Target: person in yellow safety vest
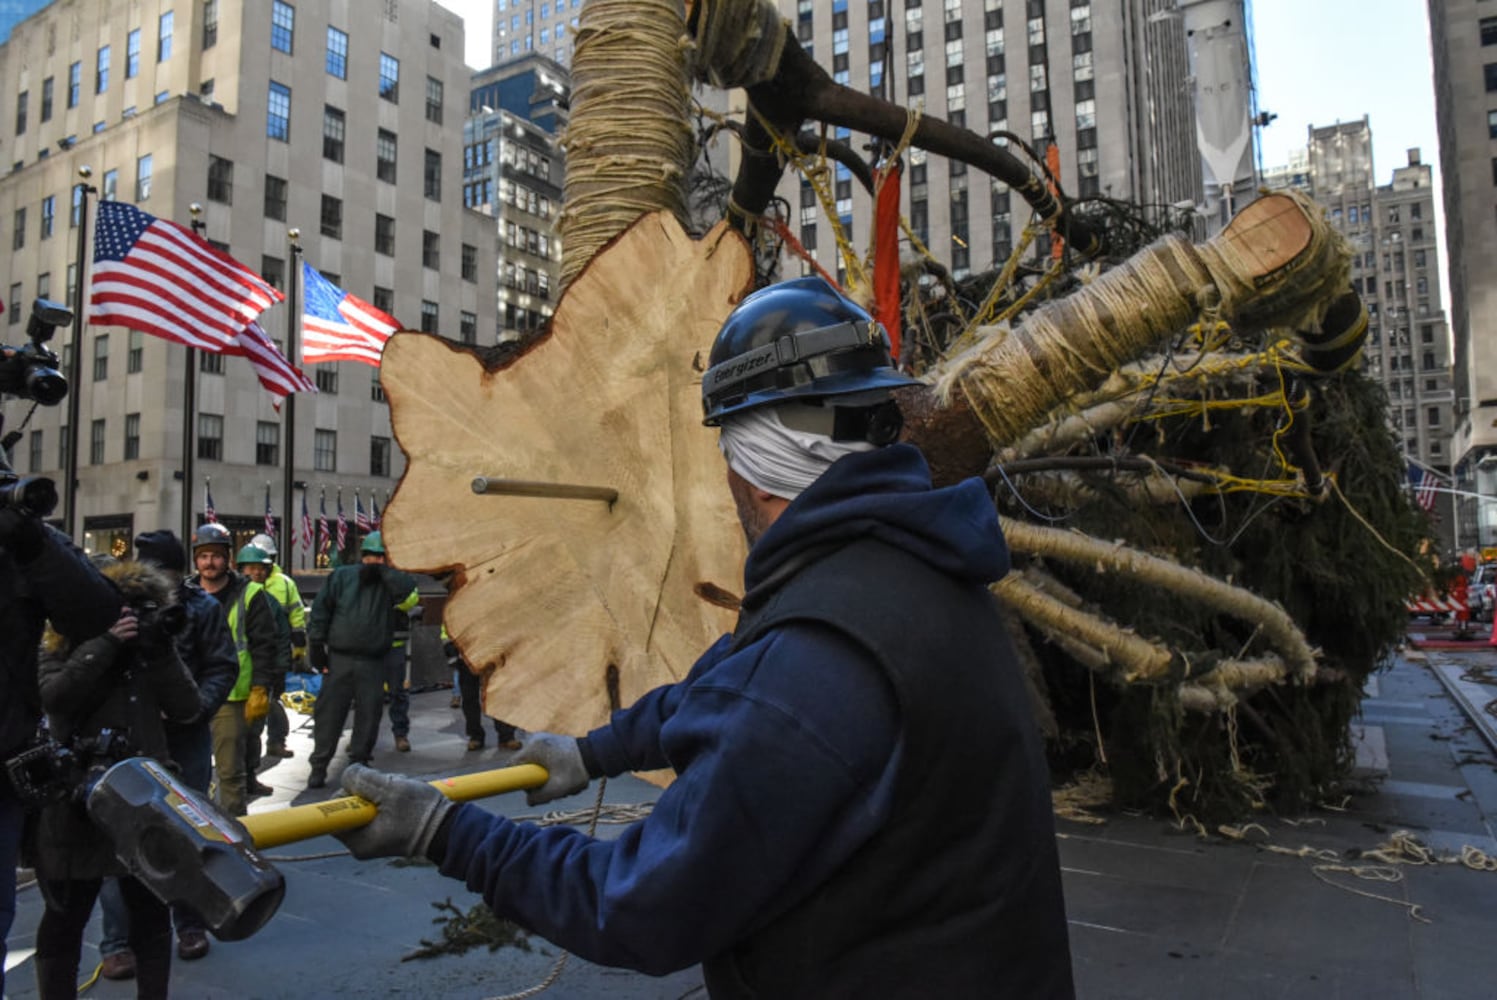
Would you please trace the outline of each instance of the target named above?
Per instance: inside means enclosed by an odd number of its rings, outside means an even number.
[[[245,570],[279,603],[286,613],[291,626],[292,660],[291,670],[305,672],[306,638],[306,606],[295,580],[276,563],[277,548],[271,535],[262,533],[253,536],[250,543],[268,555],[270,559],[264,579],[258,577],[259,567]],[[267,731],[266,755],[289,759],[295,755],[286,745],[289,726],[283,707],[279,703],[281,691],[276,691],[273,696]]]
[[[282,757],[291,755],[283,746],[289,730],[289,724],[279,699],[284,690],[285,676],[292,666],[292,633],[289,617],[278,601],[272,599],[269,603],[275,613],[278,663],[274,682],[269,691],[269,708],[266,717],[248,723],[245,748],[246,795],[251,798],[273,794],[273,788],[259,781],[258,775],[263,756],[261,740],[268,729],[272,747],[279,743],[284,752],[271,755]],[[236,564],[240,573],[263,588],[272,562],[271,556],[251,543],[243,547],[236,556]]]
[[[396,605],[395,630],[390,650],[384,659],[384,683],[395,748],[401,752],[408,752],[412,749],[408,737],[410,727],[407,647],[414,624],[422,618],[423,609],[419,603],[408,606],[409,596],[400,605]]]
[[[278,669],[278,632],[270,599],[260,585],[233,571],[232,535],[221,524],[208,523],[199,527],[193,537],[193,559],[197,574],[194,582],[223,606],[239,663],[239,675],[227,701],[212,718],[213,750],[220,806],[231,815],[243,815],[246,810],[244,747],[248,724],[264,717],[269,712],[269,690],[274,686]]]

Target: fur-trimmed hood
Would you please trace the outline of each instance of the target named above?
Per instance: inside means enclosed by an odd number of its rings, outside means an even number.
[[[135,561],[119,561],[100,566],[100,573],[112,582],[121,596],[122,604],[138,605],[152,601],[162,608],[177,603],[177,589],[175,579],[153,564]],[[67,655],[72,648],[67,639],[56,632],[49,623],[43,635],[42,650],[49,655]]]

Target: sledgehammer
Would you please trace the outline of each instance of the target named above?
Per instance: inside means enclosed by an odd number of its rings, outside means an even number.
[[[147,758],[130,758],[109,768],[89,789],[86,807],[95,824],[110,834],[119,860],[163,902],[187,904],[200,914],[209,930],[222,940],[242,940],[256,933],[275,914],[285,893],[285,878],[260,851],[315,836],[350,830],[372,821],[377,811],[374,805],[358,797],[345,797],[236,819],[224,815],[210,799],[185,786],[170,770]],[[542,785],[548,777],[544,768],[529,764],[433,781],[433,785],[454,801],[465,801]]]
[[[315,803],[247,816],[241,820],[257,848],[266,849],[325,834],[332,834],[353,829],[371,822],[377,811],[374,805],[357,796],[346,796]],[[452,801],[464,802],[508,792],[532,788],[544,784],[548,776],[545,768],[532,764],[516,766],[440,779],[430,782]]]

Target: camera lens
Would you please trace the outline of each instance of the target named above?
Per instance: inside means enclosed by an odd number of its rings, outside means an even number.
[[[0,506],[8,506],[20,509],[29,514],[40,517],[47,517],[57,505],[58,497],[55,485],[52,480],[42,477],[27,476],[18,478],[0,484]]]
[[[31,368],[26,374],[26,387],[28,396],[43,405],[55,405],[63,400],[67,395],[68,387],[65,377],[55,369],[38,365]]]

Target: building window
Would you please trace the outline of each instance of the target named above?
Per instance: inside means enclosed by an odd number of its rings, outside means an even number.
[[[72,189],[70,212],[70,228],[77,228],[82,218],[84,191],[84,186],[80,184],[75,184]]]
[[[375,229],[375,253],[394,257],[395,251],[396,220],[392,217],[377,213]]]
[[[439,332],[439,308],[437,303],[424,299],[421,304],[421,312],[420,327],[423,332],[435,334]]]
[[[15,210],[13,217],[13,236],[12,243],[13,249],[19,250],[25,246],[26,208],[22,207]],[[19,317],[15,314],[20,310],[12,309],[11,323],[19,322]]]
[[[477,342],[477,319],[476,314],[463,310],[460,314],[460,321],[459,338],[462,343],[471,345]]]
[[[1497,91],[1497,63],[1489,63],[1484,66],[1485,91],[1490,92]]]
[[[105,455],[105,446],[106,424],[105,419],[96,419],[91,422],[90,431],[90,452],[89,461],[91,465],[100,465],[104,463]]]
[[[126,414],[125,421],[123,458],[127,461],[139,459],[140,449],[140,413]]]
[[[291,98],[291,88],[272,80],[269,84],[269,93],[267,111],[267,137],[289,142],[289,121]]]
[[[43,451],[44,445],[43,430],[34,430],[30,432],[28,441],[29,461],[29,472],[37,473],[43,470]]]
[[[152,157],[150,153],[137,158],[137,179],[135,200],[138,202],[148,200],[151,192],[152,172]]]
[[[337,432],[332,430],[316,429],[314,437],[314,471],[331,472],[336,472],[337,442]]]
[[[423,231],[422,250],[423,267],[435,270],[440,270],[440,234],[432,231]]]
[[[141,32],[138,28],[130,31],[127,36],[126,80],[134,78],[139,74],[140,59]]]
[[[391,462],[392,451],[390,437],[372,436],[370,454],[370,476],[389,477],[392,471]]]
[[[8,325],[15,325],[20,322],[22,311],[21,301],[22,297],[22,284],[18,282],[10,285],[8,313]]]
[[[234,167],[233,161],[210,154],[207,187],[207,196],[209,200],[226,204],[232,204],[233,173]]]
[[[93,381],[102,381],[108,378],[108,334],[101,334],[96,337],[94,343],[93,366]]]
[[[322,235],[332,238],[342,239],[343,204],[341,199],[325,194],[321,196],[320,230]]]
[[[53,233],[55,222],[55,196],[49,195],[41,200],[40,239],[45,240],[50,238]]]
[[[47,77],[43,82],[40,111],[40,121],[44,123],[52,119],[54,92],[54,77]]]
[[[427,120],[440,125],[443,120],[443,96],[444,86],[441,80],[428,76],[426,82],[425,116]]]
[[[224,423],[222,415],[199,413],[197,425],[197,445],[196,458],[217,461],[222,460],[223,430]]]
[[[381,51],[379,61],[379,96],[387,101],[398,103],[399,91],[399,60]]]
[[[382,311],[390,315],[394,315],[394,290],[376,285],[373,289],[373,296],[371,304]]]
[[[325,65],[327,73],[341,79],[347,79],[348,34],[329,25],[327,32],[327,43]]]
[[[386,403],[385,394],[379,378],[379,371],[376,367],[371,373],[370,388],[370,395],[371,401],[378,403]]]
[[[218,29],[218,0],[204,0],[202,49],[212,48],[216,44]]]
[[[29,91],[21,91],[17,97],[15,131],[16,135],[24,134],[27,128],[27,118]]]
[[[397,138],[395,133],[381,128],[377,135],[376,151],[377,155],[376,174],[379,180],[392,184],[396,183],[397,173],[396,169],[397,147]]]
[[[287,215],[287,198],[288,186],[286,180],[272,175],[266,175],[265,180],[264,205],[264,214],[266,218],[285,222]]]
[[[80,98],[81,84],[81,62],[72,62],[69,67],[69,76],[67,104],[67,108],[73,108],[77,106]]]
[[[95,93],[100,95],[108,89],[110,66],[110,46],[106,45],[99,48],[96,55],[96,70]]]
[[[346,127],[346,117],[343,111],[327,104],[324,109],[323,132],[323,155],[325,159],[340,164],[344,162],[344,154]]]
[[[461,244],[461,276],[464,281],[477,282],[477,247],[467,244]]]
[[[172,51],[174,27],[174,14],[171,10],[158,17],[158,38],[157,59],[158,63],[167,61],[171,57]]]
[[[267,255],[262,255],[262,264],[261,275],[271,286],[279,290],[284,289],[284,259]]]
[[[140,373],[143,368],[143,350],[144,334],[138,330],[132,330],[128,332],[127,351],[127,373]]]
[[[424,193],[426,198],[439,202],[441,198],[441,178],[442,158],[440,153],[430,149],[426,149],[424,159]]]
[[[280,0],[273,0],[272,10],[271,43],[273,49],[289,54],[293,52],[294,23],[295,11],[293,6]]]
[[[265,421],[258,421],[256,427],[256,446],[255,459],[256,465],[265,466],[279,466],[279,456],[280,427],[277,423]]]
[[[317,367],[315,374],[315,383],[320,393],[336,395],[338,391],[338,372],[336,368],[326,365]]]
[[[116,200],[118,193],[118,169],[112,169],[105,172],[100,196],[102,200],[109,201]]]
[[[199,371],[204,374],[219,375],[224,375],[224,355],[213,352],[204,351],[199,354]]]

